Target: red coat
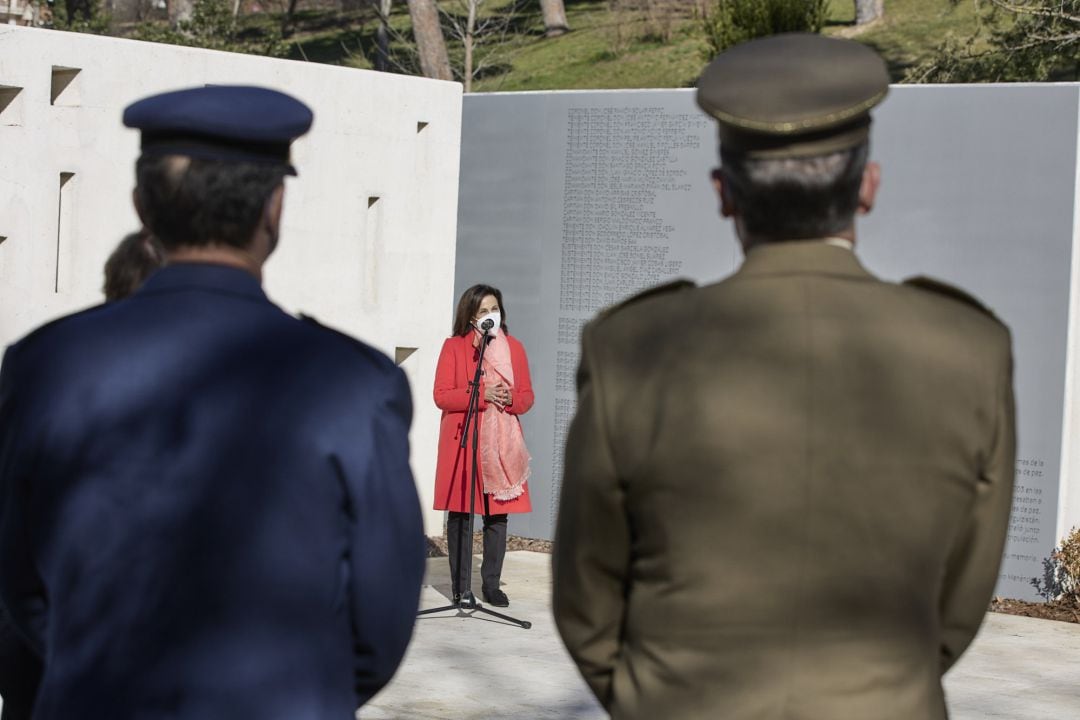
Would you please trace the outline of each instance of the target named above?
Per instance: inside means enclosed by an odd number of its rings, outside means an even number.
[[[453,336],[445,341],[438,361],[434,384],[434,403],[442,410],[435,484],[434,509],[462,512],[469,512],[468,492],[472,457],[470,428],[470,439],[465,449],[460,448],[461,433],[470,394],[469,384],[474,377],[479,349],[473,348],[471,334],[466,336]],[[524,414],[533,406],[534,399],[527,359],[523,345],[512,336],[507,335],[515,384],[507,411],[514,415]],[[475,512],[487,514],[520,513],[532,511],[527,482],[523,494],[509,501],[499,501],[482,494],[482,467],[480,467],[476,491]],[[484,398],[484,383],[481,379],[480,420],[488,404]]]

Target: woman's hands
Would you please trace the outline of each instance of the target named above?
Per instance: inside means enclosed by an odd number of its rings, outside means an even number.
[[[500,380],[498,383],[485,386],[484,397],[487,402],[496,404],[502,409],[510,405],[511,401],[511,392],[509,387]]]

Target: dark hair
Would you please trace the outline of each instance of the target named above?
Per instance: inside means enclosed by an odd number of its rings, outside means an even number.
[[[483,284],[477,284],[467,289],[462,295],[458,302],[453,325],[452,334],[456,336],[463,336],[468,334],[472,326],[472,321],[484,298],[488,296],[494,296],[500,309],[501,319],[501,327],[504,332],[508,332],[508,326],[506,320],[507,316],[501,292],[496,288]]]
[[[740,153],[721,150],[722,172],[736,205],[746,231],[756,238],[766,240],[791,240],[824,237],[837,234],[851,226],[858,204],[859,191],[868,153],[868,143],[863,143],[853,148],[820,156],[800,158],[750,159]]]
[[[246,249],[252,239],[266,204],[275,188],[283,182],[286,171],[285,166],[250,163],[225,162],[172,155],[140,157],[136,165],[137,184],[136,194],[144,222],[167,250],[182,246],[203,246],[217,243]]]
[[[144,230],[126,236],[111,253],[104,267],[104,290],[106,301],[114,301],[124,298],[136,291],[151,274],[165,264],[165,254],[159,243]]]

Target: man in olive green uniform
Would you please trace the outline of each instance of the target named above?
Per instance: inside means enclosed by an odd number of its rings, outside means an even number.
[[[867,159],[870,111],[887,93],[887,73],[881,59],[864,45],[812,35],[786,35],[750,42],[720,55],[698,82],[698,102],[720,122],[721,167],[714,175],[723,215],[733,220],[746,256],[742,268],[723,282],[699,288],[683,282],[653,290],[602,314],[583,330],[577,413],[569,433],[554,560],[554,610],[559,632],[593,692],[614,718],[661,718],[919,720],[947,717],[941,678],[975,636],[996,581],[1011,502],[1015,445],[1010,332],[989,311],[958,290],[924,279],[901,285],[880,281],[862,267],[853,252],[855,215],[871,210],[881,171]]]

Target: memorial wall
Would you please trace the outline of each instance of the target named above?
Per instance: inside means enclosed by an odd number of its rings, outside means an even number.
[[[523,421],[532,459],[533,514],[511,517],[511,533],[550,539],[558,504],[565,433],[575,406],[574,378],[581,325],[602,308],[648,286],[683,276],[705,284],[731,273],[742,259],[731,226],[721,220],[708,172],[718,163],[714,123],[697,109],[692,90],[493,94],[466,96],[463,109],[456,293],[479,281],[502,288],[509,327],[528,349],[537,401]],[[924,273],[958,285],[984,300],[1012,329],[1015,344],[1019,447],[1014,508],[998,594],[1035,598],[1030,582],[1057,540],[1080,519],[1080,468],[1070,472],[1077,450],[1074,403],[1077,283],[1077,147],[1079,86],[1057,85],[896,87],[876,113],[871,154],[884,168],[877,208],[858,223],[858,254],[869,270],[890,281]]]
[[[414,393],[412,460],[429,535],[442,533],[442,514],[431,510],[439,415],[431,403],[430,384],[445,332],[443,318],[452,300],[461,98],[460,84],[368,71],[47,30],[0,26],[0,349],[43,322],[102,301],[102,269],[107,256],[124,235],[140,227],[130,200],[140,136],[120,124],[123,107],[148,94],[204,84],[256,84],[283,90],[310,104],[316,114],[312,131],[293,145],[293,162],[300,176],[287,179],[281,244],[264,269],[267,294],[290,312],[303,312],[375,346],[397,361],[409,377]]]
[[[101,301],[101,265],[116,242],[138,225],[129,200],[139,136],[119,125],[123,106],[146,93],[205,83],[255,83],[288,91],[315,107],[315,128],[293,147],[300,176],[287,184],[282,247],[267,266],[266,285],[271,298],[370,342],[395,358],[409,375],[414,395],[413,462],[429,535],[442,532],[442,515],[430,509],[439,414],[429,394],[439,347],[448,334],[457,293],[477,281],[503,288],[509,325],[529,351],[538,402],[523,420],[533,463],[533,514],[512,517],[511,532],[550,539],[558,506],[564,436],[575,405],[574,383],[580,328],[596,311],[648,286],[680,276],[711,283],[734,271],[742,257],[729,224],[722,222],[708,175],[717,162],[714,123],[696,108],[691,90],[491,94],[461,97],[459,85],[415,78],[75,34],[0,26],[0,344],[5,345],[43,321]],[[889,280],[927,273],[966,288],[989,304],[1012,328],[1015,342],[1019,438],[1016,497],[999,594],[1034,597],[1030,583],[1056,541],[1080,519],[1080,364],[1080,258],[1077,253],[1077,143],[1080,85],[897,86],[876,113],[872,155],[884,168],[877,209],[859,223],[859,256],[872,271]]]

